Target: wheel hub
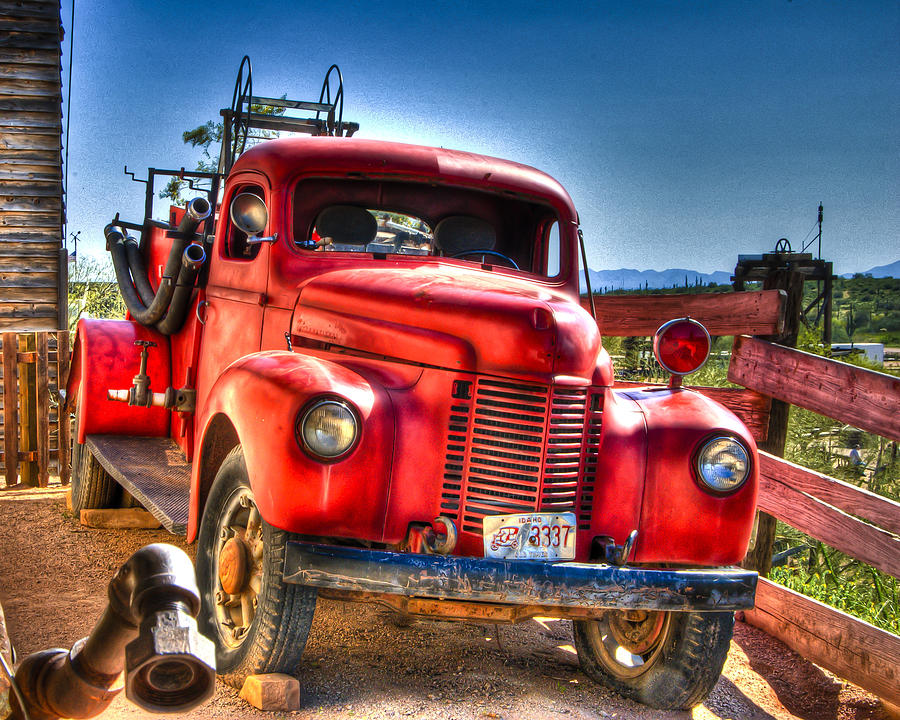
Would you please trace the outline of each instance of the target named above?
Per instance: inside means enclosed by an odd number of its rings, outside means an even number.
[[[652,648],[659,638],[663,625],[665,615],[661,612],[652,612],[644,613],[644,617],[637,616],[631,620],[625,613],[611,612],[608,615],[608,628],[618,644],[634,655],[642,655]]]
[[[243,540],[237,537],[232,537],[226,541],[221,550],[219,558],[219,577],[223,590],[230,594],[238,594],[244,591],[249,576],[248,569],[250,564],[249,559],[249,548]]]

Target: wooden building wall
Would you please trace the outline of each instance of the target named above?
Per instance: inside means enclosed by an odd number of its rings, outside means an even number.
[[[61,138],[62,131],[61,52],[62,31],[59,0],[0,0],[0,330],[51,330],[64,327],[66,301],[59,288],[65,286],[65,254],[61,252],[63,209]]]

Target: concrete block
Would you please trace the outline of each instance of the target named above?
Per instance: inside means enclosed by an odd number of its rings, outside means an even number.
[[[80,520],[81,524],[89,527],[107,529],[153,529],[158,528],[162,525],[153,515],[141,508],[120,508],[116,509],[81,509]]]
[[[300,687],[297,679],[289,675],[278,673],[252,675],[247,677],[240,692],[240,697],[256,708],[265,711],[274,711],[289,712],[299,710],[300,706]]]

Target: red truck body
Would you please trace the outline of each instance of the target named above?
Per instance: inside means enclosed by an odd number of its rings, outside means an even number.
[[[243,622],[227,596],[260,599],[259,583],[304,584],[350,592],[378,582],[378,568],[394,563],[406,580],[382,588],[387,595],[429,596],[463,607],[468,594],[448,586],[409,591],[409,573],[454,574],[476,602],[512,605],[537,603],[516,594],[542,572],[566,575],[548,580],[540,607],[581,619],[579,652],[604,654],[591,629],[616,612],[651,638],[632,652],[665,654],[660,638],[693,632],[690,618],[723,617],[752,604],[753,574],[718,569],[741,562],[750,540],[757,494],[756,447],[749,432],[729,410],[682,387],[617,389],[597,324],[579,302],[578,217],[570,197],[553,178],[525,165],[453,150],[335,137],[269,140],[245,152],[227,173],[208,241],[207,268],[194,289],[182,328],[166,336],[136,321],[81,320],[67,392],[78,418],[76,444],[111,438],[168,438],[190,466],[187,540],[214,543],[197,554],[212,556],[211,616],[235,634],[220,640],[226,665],[253,631],[253,613],[244,608]],[[574,520],[574,563],[553,569],[541,562],[484,559],[486,518],[567,512]],[[428,244],[390,247],[371,237],[357,247],[323,240],[326,214],[347,215],[402,213],[427,227]],[[311,408],[323,400],[340,403],[358,428],[349,449],[331,459],[311,451],[300,430]],[[745,448],[747,478],[732,491],[715,492],[701,482],[698,455],[710,440],[724,438]],[[256,511],[272,533],[288,533],[282,579],[232,580],[227,574],[263,546],[247,539],[260,529]],[[153,341],[146,360],[151,392],[172,388],[196,394],[191,406],[148,407],[120,402],[141,362],[134,341]],[[183,209],[172,208],[168,227],[145,222],[140,251],[152,287],[158,293]],[[269,211],[262,239],[244,233],[233,218],[235,199],[252,195]],[[458,223],[473,237],[490,227],[491,246],[453,252],[441,242],[441,228]],[[643,688],[635,697],[661,706],[689,706],[711,688],[707,680],[679,700],[657,700]],[[220,534],[240,536],[229,547],[210,539],[210,501],[224,513]],[[592,600],[574,597],[592,583],[635,590],[629,597],[594,594]],[[220,488],[235,467],[246,479],[240,506]],[[437,518],[456,538],[444,550],[433,550]],[[515,591],[484,587],[499,575],[516,578],[525,578]],[[687,596],[699,577],[712,582],[702,600]],[[340,585],[338,567],[357,584]],[[630,670],[615,675],[620,685],[631,677]]]

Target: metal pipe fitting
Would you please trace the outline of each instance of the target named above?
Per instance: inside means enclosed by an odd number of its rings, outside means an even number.
[[[124,667],[126,696],[134,703],[152,712],[184,712],[206,701],[213,694],[215,681],[215,656],[213,643],[199,634],[195,618],[200,608],[200,598],[191,561],[183,551],[170,545],[154,544],[138,550],[119,570],[110,582],[108,589],[109,604],[89,636],[78,641],[70,651],[55,649],[36,653],[24,659],[15,676],[23,695],[28,715],[33,720],[54,720],[58,718],[89,718],[102,713],[121,689],[115,684]],[[25,718],[21,707],[15,701],[11,718]]]

